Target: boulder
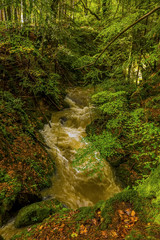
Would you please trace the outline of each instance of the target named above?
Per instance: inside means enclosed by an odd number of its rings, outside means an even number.
[[[14,224],[16,228],[17,228],[30,225],[41,222],[50,215],[58,211],[63,208],[63,206],[59,201],[55,200],[51,199],[53,200],[50,200],[34,203],[21,209],[18,214],[17,216]]]

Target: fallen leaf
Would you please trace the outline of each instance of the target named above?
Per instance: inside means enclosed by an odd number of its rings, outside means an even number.
[[[128,216],[131,214],[131,209],[126,209],[126,211],[125,211]]]
[[[138,217],[135,217],[134,221],[136,221],[134,222],[138,221]]]
[[[118,210],[119,215],[123,215],[124,213],[122,210]]]
[[[59,227],[64,228],[65,224],[64,223]]]
[[[103,237],[107,238],[108,236],[107,235],[107,231],[103,231],[101,232]]]
[[[71,234],[72,239],[73,238],[74,238],[78,236],[78,234],[74,232]]]
[[[135,212],[136,211],[132,210],[131,215],[133,218],[135,216]]]
[[[97,225],[97,221],[94,217],[94,219],[92,219],[93,224],[96,225]]]
[[[85,234],[86,235],[88,231],[87,232],[87,228],[83,225],[81,225],[80,228],[80,234]]]
[[[111,234],[113,237],[117,237],[119,235],[114,231],[112,229]]]
[[[134,222],[135,221],[135,217],[130,217],[131,221]]]

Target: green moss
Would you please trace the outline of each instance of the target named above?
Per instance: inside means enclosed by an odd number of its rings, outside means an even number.
[[[60,211],[64,207],[56,200],[46,200],[48,201],[44,201],[32,204],[21,209],[18,214],[15,221],[15,227],[19,228],[20,227],[29,225],[43,221],[46,218],[50,215]]]
[[[76,221],[79,221],[83,219],[84,221],[90,218],[94,217],[94,212],[92,207],[80,207],[78,213],[74,216],[76,217]]]

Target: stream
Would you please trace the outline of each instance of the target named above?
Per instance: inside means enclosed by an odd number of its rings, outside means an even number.
[[[77,149],[86,147],[86,142],[81,140],[86,136],[85,128],[92,120],[96,118],[96,113],[93,106],[90,105],[90,99],[93,89],[89,88],[81,88],[77,87],[69,89],[65,101],[69,107],[61,111],[55,112],[52,115],[50,123],[51,127],[47,123],[41,132],[46,143],[50,148],[49,152],[56,164],[56,173],[52,178],[52,185],[50,188],[44,189],[41,193],[44,199],[49,198],[55,198],[64,203],[68,207],[74,209],[85,206],[92,206],[100,200],[105,200],[111,197],[116,193],[120,192],[120,187],[115,181],[114,173],[108,163],[104,161],[103,171],[101,171],[102,178],[100,179],[97,175],[89,176],[82,171],[79,171],[71,165]],[[21,231],[23,229],[14,229],[14,219],[0,229],[0,234],[7,240],[8,240],[15,234]],[[95,152],[95,161],[98,162],[99,160]]]
[[[51,127],[47,124],[41,132],[44,138],[47,145],[51,148],[50,153],[55,161],[56,163],[57,174],[53,176],[52,180],[53,184],[51,188],[43,190],[42,193],[43,196],[52,196],[62,202],[69,207],[74,209],[79,207],[86,206],[91,206],[100,200],[104,200],[109,198],[116,193],[120,191],[120,189],[115,182],[115,178],[112,170],[108,163],[104,160],[104,167],[102,175],[102,180],[100,180],[98,176],[94,175],[95,176],[90,177],[82,171],[78,171],[72,167],[72,163],[77,149],[85,147],[87,145],[82,140],[86,135],[85,131],[86,127],[96,116],[93,106],[90,105],[90,99],[93,89],[89,88],[82,88],[78,87],[69,89],[67,96],[65,100],[69,107],[61,111],[53,113],[51,121]],[[95,155],[95,161],[99,162],[98,161],[96,154]]]

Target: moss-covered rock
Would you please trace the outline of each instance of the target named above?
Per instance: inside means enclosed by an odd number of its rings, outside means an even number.
[[[146,198],[145,200],[140,196],[136,190],[127,189],[117,194],[113,197],[105,201],[100,201],[92,207],[83,207],[79,208],[77,213],[76,216],[76,221],[81,221],[81,220],[85,221],[88,219],[94,218],[96,212],[100,211],[103,218],[103,222],[101,223],[100,228],[103,230],[107,228],[108,228],[109,224],[111,224],[112,220],[112,218],[114,215],[116,207],[122,202],[126,202],[131,204],[136,212],[138,213],[140,219],[144,220],[144,215],[146,214],[145,209],[145,204]]]
[[[138,213],[142,221],[144,221],[145,209],[144,207],[145,203],[143,199],[138,193],[137,191],[128,189],[130,190],[124,190],[120,193],[117,194],[113,197],[101,204],[100,211],[101,209],[101,214],[104,219],[103,223],[101,225],[101,229],[103,230],[107,228],[112,221],[112,218],[115,212],[116,206],[120,204],[119,203],[123,202],[127,202],[131,204],[136,212]]]
[[[46,200],[48,201],[37,202],[39,203],[34,203],[21,209],[18,214],[15,221],[15,227],[19,228],[20,227],[26,226],[43,221],[46,218],[50,215],[56,212],[61,210],[63,207],[61,203],[59,201],[55,200]]]

